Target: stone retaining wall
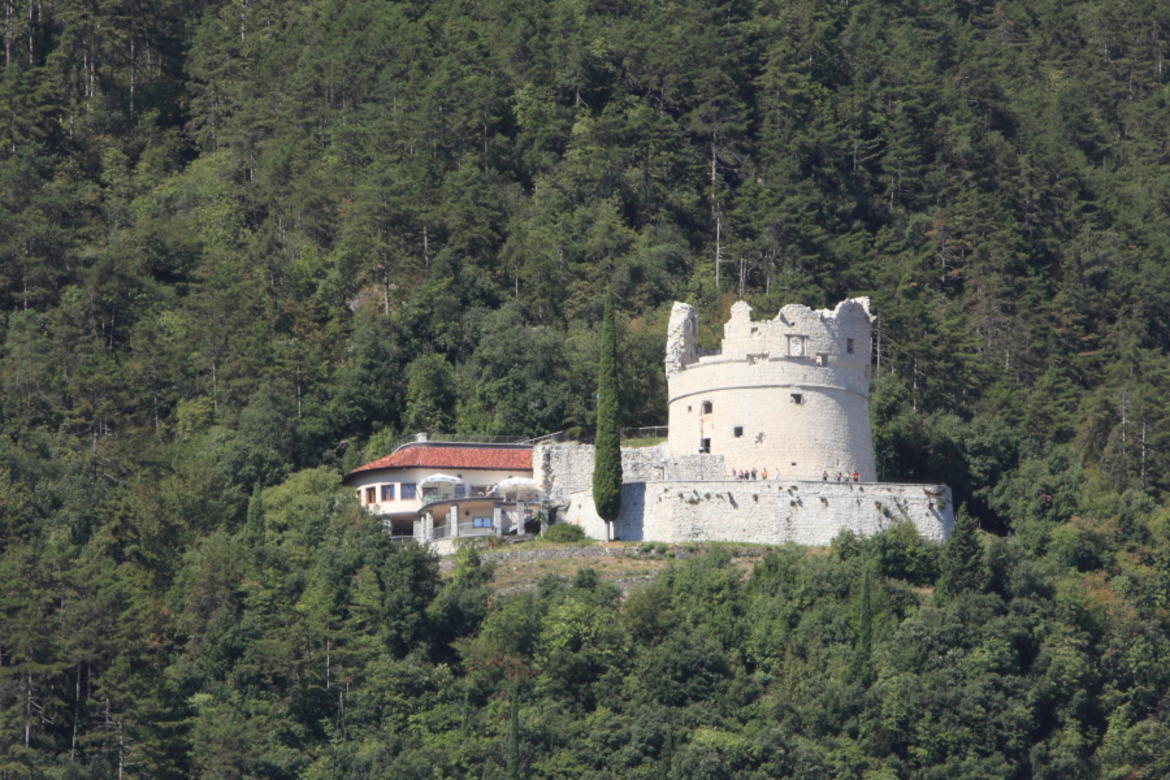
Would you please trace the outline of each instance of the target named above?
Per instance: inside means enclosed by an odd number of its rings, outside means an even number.
[[[721,481],[693,482],[659,481],[627,482],[622,488],[622,511],[613,528],[614,538],[675,543],[713,541],[770,544],[796,543],[807,545],[826,545],[844,528],[866,536],[879,532],[902,520],[911,522],[923,538],[941,541],[948,536],[954,523],[950,489],[942,485],[787,480],[783,481]],[[571,492],[559,520],[581,526],[589,537],[606,539],[606,526],[594,509],[590,490]]]

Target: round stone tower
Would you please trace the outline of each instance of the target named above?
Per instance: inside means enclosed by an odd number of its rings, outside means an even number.
[[[772,320],[752,321],[750,306],[743,301],[733,304],[719,354],[703,355],[697,347],[697,328],[693,306],[675,302],[669,324],[665,359],[669,400],[669,446],[672,456],[705,452],[723,455],[728,470],[753,470],[792,479],[848,478],[856,470],[861,481],[877,481],[868,406],[872,320],[868,298],[854,298],[839,303],[833,311],[812,309],[802,305],[786,305]]]

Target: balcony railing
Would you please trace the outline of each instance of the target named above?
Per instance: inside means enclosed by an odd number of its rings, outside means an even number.
[[[463,537],[486,536],[495,535],[496,531],[493,526],[475,526],[472,521],[459,521],[459,536]]]
[[[620,430],[620,437],[624,440],[649,439],[666,439],[668,435],[669,426],[647,426],[649,427],[625,428]]]

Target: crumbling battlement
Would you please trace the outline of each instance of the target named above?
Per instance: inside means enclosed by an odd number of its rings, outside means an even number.
[[[697,364],[723,364],[742,361],[757,364],[762,361],[783,360],[798,365],[812,364],[821,367],[847,367],[866,383],[859,391],[867,395],[868,368],[871,356],[871,327],[875,318],[870,312],[870,299],[865,296],[842,301],[832,310],[815,310],[800,304],[786,304],[772,320],[751,320],[751,306],[741,300],[732,305],[719,353],[701,357],[697,342],[698,326],[694,306],[677,301],[673,306],[668,324],[665,354],[665,374],[670,378]]]
[[[669,378],[696,361],[698,357],[697,334],[697,319],[693,305],[677,302],[673,306],[668,324],[666,345],[665,372]]]

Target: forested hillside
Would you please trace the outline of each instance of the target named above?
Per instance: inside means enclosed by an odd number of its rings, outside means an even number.
[[[1159,777],[1170,773],[1170,512],[1170,262],[1170,5],[1150,0],[632,2],[575,0],[396,3],[371,0],[0,0],[0,777],[681,776]],[[489,572],[468,558],[448,582],[420,550],[394,547],[336,488],[340,474],[414,430],[591,436],[599,326],[606,287],[612,286],[621,336],[623,425],[665,423],[662,341],[671,300],[696,304],[711,348],[731,301],[745,297],[765,317],[789,301],[829,307],[846,295],[871,295],[878,317],[872,405],[880,470],[887,479],[940,479],[953,487],[964,531],[943,551],[901,536],[839,540],[827,556],[779,550],[743,580],[716,555],[677,567],[626,602],[587,573],[529,596],[489,599]]]

